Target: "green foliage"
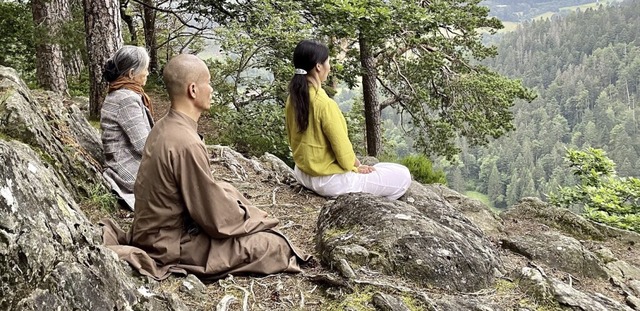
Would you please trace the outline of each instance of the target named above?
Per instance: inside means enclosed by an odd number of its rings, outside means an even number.
[[[215,103],[223,105],[232,104],[236,109],[241,110],[243,106],[258,103],[285,104],[288,83],[293,75],[293,69],[290,58],[295,45],[301,40],[310,36],[311,32],[308,24],[301,23],[299,15],[290,13],[300,8],[300,3],[296,1],[278,1],[276,5],[270,0],[251,1],[251,6],[241,8],[242,17],[227,22],[224,26],[215,28],[215,43],[220,46],[220,55],[215,59],[209,60],[211,71]]]
[[[499,213],[500,209],[497,209],[492,203],[489,197],[486,195],[476,191],[467,191],[463,194],[469,197],[477,200],[481,202],[495,211]]]
[[[587,148],[587,151],[567,150],[567,159],[573,173],[577,178],[579,183],[574,186],[565,186],[559,187],[558,192],[550,196],[551,203],[559,206],[568,208],[577,207],[582,208],[584,216],[589,219],[606,224],[624,229],[640,232],[640,179],[632,177],[622,178],[616,175],[614,162],[607,158],[605,153],[602,149]]]
[[[14,68],[20,73],[22,78],[28,83],[35,83],[35,46],[33,41],[34,31],[33,21],[30,7],[28,3],[0,1],[0,41],[0,65]]]
[[[338,302],[332,302],[325,306],[326,310],[331,311],[353,310],[358,311],[371,311],[376,310],[372,302],[372,298],[375,292],[374,288],[367,286],[357,286],[353,292],[348,294],[343,295]]]
[[[92,186],[85,187],[88,191],[85,203],[89,205],[94,206],[105,212],[112,213],[116,207],[117,201],[116,197],[100,183],[97,183]]]
[[[438,183],[442,184],[446,184],[446,178],[444,172],[441,170],[434,170],[432,163],[426,156],[422,155],[411,155],[402,159],[401,163],[408,168],[412,175],[415,180],[421,183],[426,184]]]
[[[249,102],[270,100],[285,101],[286,86],[292,75],[291,57],[294,45],[301,39],[315,37],[329,44],[332,58],[332,78],[345,83],[352,88],[361,82],[365,54],[370,55],[375,68],[369,68],[380,84],[379,92],[368,94],[379,98],[378,103],[391,103],[413,123],[409,128],[416,139],[412,141],[424,154],[439,154],[451,157],[459,151],[455,143],[456,136],[468,137],[470,144],[484,144],[491,138],[497,137],[512,129],[510,108],[516,98],[530,100],[535,96],[519,82],[499,75],[479,65],[474,61],[495,55],[495,48],[483,46],[481,28],[491,31],[502,27],[497,19],[489,17],[487,8],[479,5],[478,1],[439,1],[432,3],[409,0],[344,1],[338,0],[281,1],[221,2],[214,0],[192,1],[189,6],[193,11],[205,13],[222,24],[216,31],[224,57],[217,62],[214,71],[215,89],[220,90],[216,97],[224,104],[231,103],[237,108]],[[365,45],[369,47],[369,52],[359,50]],[[374,110],[381,107],[369,107]]]
[[[88,69],[86,69],[81,72],[79,76],[72,76],[68,77],[67,82],[70,96],[88,96],[90,89],[90,81]]]
[[[238,111],[228,106],[212,105],[211,112],[213,124],[219,128],[211,139],[212,143],[231,146],[237,151],[248,156],[260,156],[267,152],[273,154],[292,167],[293,167],[293,160],[286,137],[284,119],[284,108],[278,105],[262,103],[264,104],[251,104]]]
[[[640,170],[640,125],[638,121],[640,96],[640,49],[637,38],[640,34],[640,1],[627,1],[612,6],[586,10],[551,19],[525,23],[515,32],[502,35],[497,44],[498,56],[482,63],[504,75],[521,78],[525,86],[537,89],[539,96],[529,104],[518,100],[513,107],[515,131],[490,143],[484,148],[462,147],[460,174],[467,183],[467,190],[475,190],[489,195],[493,203],[499,207],[511,206],[524,196],[542,196],[556,190],[559,185],[572,185],[577,178],[563,166],[566,148],[582,149],[594,147],[603,149],[615,163],[618,176],[636,176]],[[456,169],[452,167],[446,173],[451,177]],[[495,174],[491,175],[494,162],[496,166]]]
[[[548,1],[526,0],[522,1],[506,0],[490,0],[488,1],[484,1],[491,9],[491,13],[503,21],[523,22],[546,13],[557,12],[568,7],[590,3],[596,4],[596,0],[564,0]]]
[[[414,146],[425,154],[443,155],[450,159],[460,151],[455,142],[457,137],[462,136],[472,145],[481,145],[513,129],[511,107],[516,99],[532,100],[536,96],[517,80],[511,80],[473,62],[496,54],[495,49],[481,44],[480,28],[492,30],[502,28],[498,19],[488,17],[488,10],[474,1],[441,1],[427,5],[421,2],[403,0],[383,1],[310,1],[309,10],[314,18],[312,22],[327,38],[337,38],[334,45],[339,52],[342,41],[366,43],[376,63],[375,74],[381,85],[381,102],[392,100],[399,102],[397,109],[409,119],[411,136],[415,138]],[[340,71],[335,75],[352,86],[357,84],[362,71],[363,51],[347,48],[344,52],[345,57],[339,64]]]
[[[357,96],[353,102],[349,111],[345,115],[344,113],[347,124],[349,138],[353,146],[353,148],[356,154],[361,155],[366,154],[366,143],[365,126],[364,109],[363,102],[361,96]]]

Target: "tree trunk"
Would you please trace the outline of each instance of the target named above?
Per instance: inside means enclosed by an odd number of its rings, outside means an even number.
[[[375,61],[366,38],[361,32],[359,35],[360,58],[362,69],[362,78],[365,118],[367,146],[367,152],[369,156],[377,157],[381,151],[381,128],[380,130],[381,119],[380,104],[378,100],[377,89],[377,74],[375,66]]]
[[[130,41],[127,43],[133,45],[138,45],[138,39],[136,30],[135,25],[135,21],[133,17],[133,16],[126,14],[126,11],[129,1],[126,1],[120,0],[120,12],[122,20],[124,21],[127,26],[130,36]]]
[[[46,89],[59,93],[67,93],[68,89],[65,71],[63,52],[59,43],[60,37],[60,31],[64,22],[64,11],[69,15],[69,5],[67,0],[32,0],[31,5],[34,23],[36,27],[36,32],[39,36],[36,40],[36,61],[37,79],[40,86]]]
[[[85,68],[81,53],[76,50],[74,51],[67,51],[66,55],[64,56],[64,60],[65,70],[67,77],[71,78],[72,77],[78,78],[81,74],[83,69]]]
[[[106,0],[102,1],[88,0],[83,0],[85,15],[85,24],[86,40],[89,63],[89,77],[91,82],[90,89],[90,117],[94,119],[99,119],[101,105],[105,97],[107,84],[102,77],[102,69],[107,60],[123,45],[120,24],[119,0]]]
[[[153,0],[144,0],[145,5],[143,7],[144,26],[145,44],[148,51],[150,60],[149,63],[149,72],[152,73],[157,74],[158,68],[157,40],[156,33],[155,25],[156,17],[156,10],[152,8],[154,5]]]
[[[65,50],[63,47],[64,65],[67,79],[70,80],[74,78],[77,79],[79,78],[82,72],[85,67],[85,63],[82,57],[81,51],[77,48],[71,48],[67,47]],[[74,12],[70,9],[65,11],[61,11],[62,17],[65,23],[72,23],[74,18]],[[81,0],[69,0],[69,4],[70,8],[79,8],[82,4]]]

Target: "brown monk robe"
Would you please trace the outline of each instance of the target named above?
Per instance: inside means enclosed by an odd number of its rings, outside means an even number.
[[[268,217],[264,211],[254,207],[231,184],[215,181],[211,174],[206,148],[197,132],[197,120],[202,112],[209,108],[212,89],[209,85],[210,76],[205,64],[195,56],[183,54],[175,57],[166,65],[163,75],[172,103],[172,109],[153,128],[147,139],[134,190],[136,198],[134,220],[130,236],[125,234],[112,222],[104,221],[103,236],[106,244],[143,274],[159,279],[165,278],[171,273],[192,273],[202,277],[218,278],[228,274],[245,273],[267,274],[281,272],[300,272],[299,261],[307,261],[311,256],[300,254],[281,233],[272,230],[278,223],[277,219]]]

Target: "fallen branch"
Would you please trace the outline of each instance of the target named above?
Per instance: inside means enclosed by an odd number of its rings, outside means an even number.
[[[230,305],[237,300],[233,295],[225,295],[217,305],[216,307],[216,311],[227,311]]]
[[[275,206],[276,204],[276,191],[281,188],[279,187],[277,187],[273,189],[272,194],[272,205]]]
[[[300,299],[299,306],[301,310],[303,310],[305,305],[305,299],[304,294],[301,288],[299,288],[300,295]]]

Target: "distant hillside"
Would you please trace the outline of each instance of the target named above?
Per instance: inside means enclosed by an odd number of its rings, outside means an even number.
[[[464,150],[461,156],[463,165],[448,170],[449,184],[460,191],[477,191],[488,195],[495,207],[509,206],[524,196],[544,196],[559,185],[574,182],[563,161],[566,148],[582,148],[588,146],[604,149],[617,164],[620,176],[640,176],[640,133],[639,128],[640,106],[640,0],[615,5],[572,13],[562,18],[528,22],[515,32],[504,34],[498,45],[499,56],[485,64],[510,77],[522,78],[525,84],[539,91],[539,98],[531,103],[517,103],[514,108],[516,131],[481,148]]]
[[[508,0],[486,0],[481,3],[487,6],[492,10],[490,14],[505,22],[517,23],[531,20],[540,17],[548,17],[558,13],[571,10],[578,6],[583,6],[596,5],[603,3],[615,2],[616,0],[531,0],[518,1]]]

